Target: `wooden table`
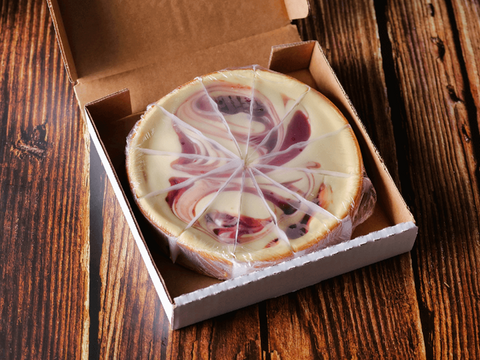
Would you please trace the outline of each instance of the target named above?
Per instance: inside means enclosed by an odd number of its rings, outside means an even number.
[[[0,358],[71,359],[75,358],[264,359],[341,358],[446,358],[457,359],[480,358],[480,199],[479,182],[480,132],[480,0],[380,1],[375,0],[312,1],[310,17],[297,23],[304,39],[318,39],[358,111],[416,219],[420,231],[413,252],[331,279],[297,292],[268,301],[176,331],[172,331],[105,174],[97,171],[98,160],[92,152],[92,173],[90,169],[89,137],[62,62],[45,0],[5,0],[1,3],[0,142]]]

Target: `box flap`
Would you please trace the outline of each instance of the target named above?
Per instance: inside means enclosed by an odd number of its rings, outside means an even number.
[[[285,0],[243,1],[237,2],[160,0],[156,1],[90,0],[47,0],[50,8],[67,69],[72,80],[84,78],[102,78],[158,62],[167,55],[171,59],[241,39],[272,31],[288,25],[292,18],[302,16],[308,12],[308,6],[305,0],[288,0],[286,5]]]
[[[75,91],[81,107],[90,102],[108,95],[124,88],[129,88],[132,98],[132,112],[144,111],[147,105],[156,101],[179,86],[198,76],[228,67],[240,67],[255,64],[267,67],[271,49],[275,45],[299,41],[299,35],[296,27],[291,24],[285,27],[251,37],[241,39],[192,53],[187,56],[174,57],[169,54],[156,62],[125,72],[99,79],[80,79],[75,87]]]

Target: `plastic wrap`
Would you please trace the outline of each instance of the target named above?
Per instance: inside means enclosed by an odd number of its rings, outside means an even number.
[[[341,113],[320,93],[295,79],[255,66],[247,68],[224,70],[197,78],[180,87],[150,106],[128,136],[126,151],[127,172],[134,197],[141,211],[154,226],[169,249],[171,259],[196,271],[221,279],[231,278],[350,239],[354,228],[373,212],[376,196],[372,184],[365,174],[360,150],[352,129]]]

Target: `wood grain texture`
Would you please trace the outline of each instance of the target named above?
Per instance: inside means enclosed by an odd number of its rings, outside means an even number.
[[[412,211],[420,231],[414,251],[323,282],[300,291],[226,314],[176,331],[172,331],[104,171],[92,173],[92,204],[98,204],[89,209],[89,165],[88,136],[64,69],[45,0],[4,0],[0,5],[0,210],[0,359],[48,358],[77,359],[85,358],[186,359],[407,358],[480,358],[480,196],[479,184],[480,126],[480,4],[478,0],[385,1],[381,0],[312,0],[309,19],[297,22],[303,39],[318,39]]]
[[[464,69],[463,75],[465,82],[465,89],[460,95],[460,100],[466,104],[470,126],[461,126],[460,130],[462,134],[464,142],[473,151],[465,151],[470,158],[467,164],[470,174],[470,180],[473,186],[480,188],[479,182],[480,166],[479,168],[480,150],[480,62],[479,56],[480,52],[480,1],[453,1],[452,6],[453,17],[455,35],[458,34],[458,39],[460,46]],[[474,199],[477,212],[480,208],[480,196],[476,196]]]
[[[479,195],[477,182],[471,170],[474,166],[473,143],[464,136],[464,131],[470,132],[469,104],[463,100],[467,90],[462,72],[463,64],[456,46],[456,37],[449,4],[442,1],[421,2],[415,1],[389,2],[386,7],[389,33],[404,115],[402,119],[406,133],[405,151],[409,161],[409,174],[412,192],[408,196],[420,230],[415,251],[415,269],[418,274],[419,302],[428,358],[480,358],[480,321],[479,296],[480,242],[478,200]]]
[[[85,137],[86,131],[80,119],[72,89],[66,77],[45,1],[3,1],[0,6],[1,61],[0,84],[0,230],[0,359],[45,358],[87,358],[89,322],[88,301],[89,286],[88,197],[88,155]]]
[[[418,310],[410,289],[414,288],[412,277],[404,269],[410,267],[409,255],[403,255],[394,261],[385,261],[323,282],[315,286],[304,289],[290,295],[269,301],[267,307],[269,346],[270,358],[293,359],[311,358],[332,359],[356,358],[360,359],[381,358],[424,358],[423,339],[418,319]]]
[[[234,312],[211,319],[189,327],[172,332],[169,341],[169,349],[167,358],[172,359],[262,359],[261,337],[259,313],[258,309],[259,305],[254,305]]]
[[[452,1],[452,7],[454,15],[455,27],[458,34],[462,54],[468,81],[468,85],[476,110],[476,119],[477,125],[477,131],[480,131],[480,59],[478,55],[480,52],[480,2],[477,0],[459,0],[457,1]],[[470,136],[467,132],[464,136]]]

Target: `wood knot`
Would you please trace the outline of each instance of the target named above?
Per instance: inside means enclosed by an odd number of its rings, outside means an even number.
[[[464,141],[467,143],[469,143],[471,141],[471,137],[469,131],[465,125],[466,124],[462,124],[461,128],[461,132],[463,136]]]
[[[428,5],[430,12],[430,16],[434,17],[435,15],[435,9],[433,4],[429,3]]]
[[[462,102],[462,101],[457,95],[455,89],[452,85],[447,85],[447,90],[452,101],[457,102]]]
[[[445,46],[443,41],[438,37],[432,37],[431,40],[437,47],[437,54],[438,54],[437,58],[438,58],[443,61],[443,60],[445,53]]]
[[[32,156],[40,160],[44,158],[46,153],[47,146],[46,137],[46,128],[44,123],[35,127],[32,133],[27,132],[22,130],[20,138],[13,146],[13,150],[16,156],[22,159],[26,156]]]

